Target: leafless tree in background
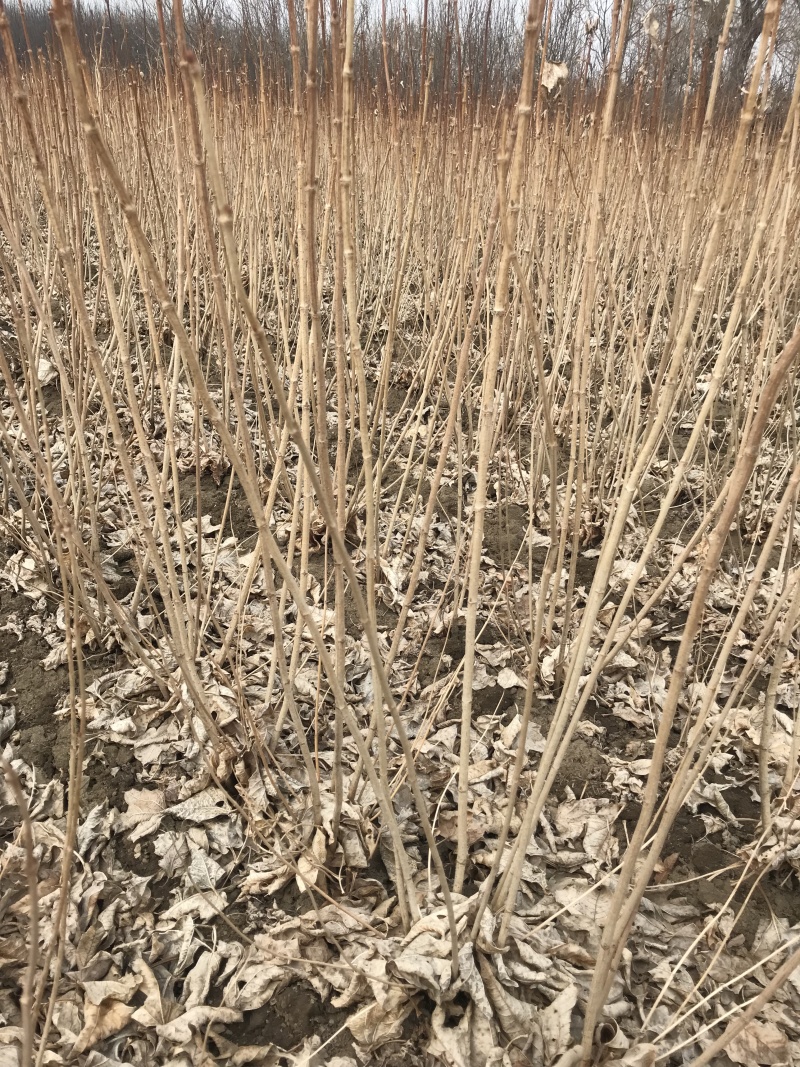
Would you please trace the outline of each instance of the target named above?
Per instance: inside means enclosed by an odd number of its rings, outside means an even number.
[[[521,12],[514,0],[429,0],[410,9],[405,0],[388,0],[385,18],[389,70],[404,71],[401,105],[418,104],[430,62],[430,92],[433,105],[448,110],[466,89],[469,96],[498,99],[508,92],[520,64]],[[704,93],[725,12],[725,0],[634,0],[622,72],[622,90],[637,88],[645,108],[657,99],[659,108],[680,111],[685,92]],[[187,33],[202,63],[213,66],[221,48],[229,67],[238,65],[252,76],[261,64],[288,89],[290,82],[288,6],[281,0],[189,0],[186,10]],[[582,84],[597,85],[610,42],[611,12],[603,0],[549,0],[537,59],[566,64],[569,71],[567,92]],[[132,7],[101,0],[75,4],[78,29],[85,47],[102,61],[114,57],[144,71],[161,62],[154,2],[142,0]],[[738,0],[725,57],[721,90],[732,100],[738,100],[762,25],[767,0]],[[384,88],[381,5],[362,0],[356,10],[354,66],[358,90],[382,100]],[[771,72],[771,90],[779,97],[800,53],[800,0],[785,0]],[[48,49],[51,30],[46,0],[31,0],[21,6],[7,11],[19,55]],[[299,42],[306,41],[304,5],[295,4]],[[326,7],[321,16],[321,24],[330,17]]]

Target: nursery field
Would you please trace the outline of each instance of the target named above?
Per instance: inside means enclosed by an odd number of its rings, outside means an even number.
[[[0,1066],[421,1065],[425,1067],[800,1064],[800,567],[798,355],[800,351],[800,79],[782,113],[761,111],[760,78],[769,58],[769,21],[737,112],[714,110],[720,51],[706,89],[669,117],[617,88],[629,4],[623,3],[602,92],[568,92],[549,64],[539,70],[542,11],[531,2],[517,99],[408,99],[390,73],[380,99],[354,86],[352,3],[297,46],[292,89],[200,62],[187,43],[179,3],[163,33],[162,67],[143,74],[83,53],[69,6],[53,4],[54,52],[20,60],[0,12]]]

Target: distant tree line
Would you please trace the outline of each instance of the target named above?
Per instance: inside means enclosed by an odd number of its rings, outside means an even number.
[[[521,0],[414,0],[410,10],[405,0],[357,0],[355,65],[358,91],[384,101],[387,68],[399,107],[415,107],[429,73],[432,105],[441,112],[463,96],[497,101],[513,90],[520,66],[524,10]],[[726,0],[634,0],[623,66],[623,88],[665,108],[680,109],[685,93],[706,92],[726,11]],[[287,93],[291,85],[288,0],[184,0],[184,14],[192,45],[212,76],[257,78],[260,74]],[[539,59],[566,66],[568,73],[554,92],[565,99],[577,91],[591,91],[599,87],[612,33],[612,10],[607,0],[547,0]],[[73,0],[77,27],[84,49],[96,62],[135,67],[145,74],[162,63],[156,0]],[[761,31],[767,0],[738,0],[725,57],[721,91],[731,104],[747,82],[752,53]],[[783,0],[778,40],[769,64],[769,97],[779,102],[787,97],[800,56],[800,0]],[[49,52],[54,43],[47,0],[19,0],[6,8],[19,58]],[[343,0],[329,0],[321,5],[320,34],[327,40],[332,19]],[[294,2],[299,41],[305,42],[305,11],[303,3]],[[171,4],[164,0],[164,20],[171,33]],[[321,79],[326,77],[325,61],[321,60]]]

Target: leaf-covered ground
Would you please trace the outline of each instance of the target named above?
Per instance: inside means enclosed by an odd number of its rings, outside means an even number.
[[[44,573],[33,548],[4,544],[0,608],[0,705],[4,756],[21,782],[34,841],[39,976],[33,992],[49,1010],[46,1064],[329,1064],[554,1064],[579,1037],[580,1020],[617,864],[636,819],[654,733],[699,563],[692,552],[642,629],[605,669],[526,853],[523,883],[503,950],[496,945],[500,919],[485,910],[476,942],[469,941],[480,885],[495,855],[520,728],[531,624],[528,552],[540,560],[548,540],[547,514],[530,514],[522,463],[511,453],[487,517],[470,772],[470,864],[465,894],[454,899],[462,942],[459,976],[453,984],[447,923],[395,741],[389,740],[394,805],[416,874],[423,917],[404,934],[392,888],[392,841],[378,832],[377,803],[365,781],[348,793],[335,849],[331,841],[333,718],[314,643],[303,633],[293,689],[316,771],[324,823],[314,828],[306,770],[291,723],[277,721],[283,705],[270,649],[279,635],[290,657],[299,619],[289,597],[281,620],[273,619],[258,570],[236,632],[237,670],[218,655],[244,583],[253,580],[254,531],[244,499],[219,456],[204,456],[199,477],[204,593],[201,675],[216,724],[230,743],[227,755],[214,751],[188,694],[166,696],[147,667],[130,659],[111,619],[100,643],[91,633],[84,639],[85,708],[70,670],[56,573]],[[771,836],[759,836],[758,755],[766,676],[756,670],[720,735],[709,766],[685,805],[633,928],[597,1044],[603,1059],[635,1064],[682,1062],[720,1032],[720,1021],[763,989],[800,935],[800,832],[794,808],[779,809]],[[445,861],[454,855],[463,604],[439,596],[471,527],[471,483],[454,448],[427,548],[424,573],[391,675]],[[18,1064],[31,923],[24,835],[17,803],[7,781],[3,794],[0,929],[0,1065]],[[135,604],[137,629],[165,677],[178,669],[155,626],[158,603],[137,595],[124,485],[115,480],[104,527],[106,574],[123,605]],[[719,1064],[800,1062],[800,977],[793,974],[771,1004],[729,1046]],[[717,572],[677,732],[687,720],[741,589],[741,543]],[[559,684],[559,619],[564,607],[566,571],[534,698],[521,801],[538,764]],[[388,649],[413,549],[396,531],[381,559],[379,626]],[[71,736],[86,722],[80,818],[68,897],[60,895]],[[777,700],[770,771],[779,782],[791,760],[798,689],[797,636]],[[675,511],[638,591],[643,602],[696,526],[696,505],[688,496]],[[349,613],[346,680],[348,701],[368,719],[373,685],[368,652]],[[618,589],[648,533],[645,506],[629,525],[585,669],[602,643]],[[321,535],[310,558],[308,595],[319,627],[332,637],[332,558]],[[785,580],[776,557],[739,639],[735,661],[743,663]],[[589,537],[578,562],[571,612],[578,619],[598,554]],[[195,486],[189,404],[175,427],[186,485]],[[190,553],[198,543],[195,502],[178,518]],[[346,784],[359,762],[354,743],[345,736],[342,760]],[[289,534],[279,502],[270,523],[280,544]],[[277,746],[272,757],[253,757],[252,738]],[[65,905],[65,941],[50,954]],[[729,694],[734,677],[723,679],[717,700]],[[407,491],[397,504],[408,512],[414,498]],[[415,529],[409,512],[395,530]]]

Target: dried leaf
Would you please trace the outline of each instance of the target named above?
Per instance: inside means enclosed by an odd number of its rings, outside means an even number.
[[[727,1043],[725,1051],[729,1059],[736,1063],[747,1065],[769,1065],[789,1062],[789,1044],[787,1036],[772,1023],[763,1023],[754,1020]]]
[[[357,1042],[369,1049],[379,1046],[400,1035],[402,1031],[402,1024],[413,1008],[413,1003],[404,990],[393,985],[384,1000],[380,1003],[376,1001],[369,1004],[347,1019],[347,1025]]]
[[[227,816],[230,812],[230,804],[224,791],[216,787],[208,787],[188,799],[169,808],[170,815],[198,824],[223,816]]]
[[[104,1001],[100,1004],[94,1004],[87,999],[84,1006],[84,1025],[72,1050],[74,1055],[85,1051],[106,1038],[118,1033],[128,1024],[134,1011],[133,1007],[118,1001],[112,1000]]]
[[[497,677],[497,683],[504,689],[508,689],[518,687],[523,687],[524,683],[514,671],[508,667],[504,667],[499,673]]]
[[[191,858],[187,873],[191,884],[198,889],[207,890],[214,889],[226,875],[224,869],[202,849],[192,849]]]
[[[482,955],[479,960],[479,967],[488,998],[494,1009],[501,1028],[510,1040],[529,1036],[534,1028],[537,1010],[534,1005],[524,1002],[513,996],[503,987],[496,977],[488,960]]]
[[[78,828],[76,845],[78,853],[83,857],[87,857],[92,845],[100,838],[107,840],[110,835],[113,822],[113,814],[107,810],[105,801],[90,810]]]
[[[68,648],[66,642],[62,642],[51,649],[47,656],[42,661],[42,666],[45,671],[51,671],[65,664],[68,659]]]
[[[3,742],[14,729],[17,722],[16,708],[12,705],[3,707],[0,707],[0,742]]]
[[[104,981],[88,981],[83,983],[84,994],[88,1002],[96,1006],[102,1004],[106,1000],[116,1000],[126,1004],[142,983],[137,975],[129,975],[123,978]]]
[[[481,662],[476,662],[474,668],[472,687],[472,691],[479,691],[496,685],[496,678],[488,674],[485,664]]]
[[[618,1062],[623,1067],[654,1067],[659,1050],[658,1047],[652,1044],[647,1043],[634,1046],[625,1052],[623,1056]]]
[[[565,63],[555,63],[545,60],[543,64],[541,80],[546,89],[551,92],[562,82],[566,79],[569,73],[569,69]]]
[[[227,898],[224,894],[217,891],[210,891],[203,893],[197,893],[178,901],[163,913],[162,918],[166,920],[173,920],[190,915],[195,916],[203,920],[211,919],[224,911],[227,904]]]
[[[165,796],[162,790],[133,789],[125,791],[124,798],[128,809],[119,815],[118,826],[123,829],[130,829],[129,839],[134,842],[152,833],[157,830],[166,808]]]
[[[235,973],[224,990],[222,1000],[223,1004],[244,1011],[256,1010],[268,1002],[274,994],[292,978],[292,973],[285,962],[276,962],[269,960],[254,946],[250,946]]]
[[[535,1025],[541,1038],[544,1063],[551,1064],[569,1048],[571,1040],[571,1025],[572,1013],[577,1001],[577,988],[573,984],[563,989],[547,1007],[539,1011],[535,1018]]]
[[[429,1056],[446,1067],[488,1067],[502,1062],[502,1050],[498,1045],[494,1027],[491,1020],[487,1019],[470,1003],[455,1025],[452,1018],[448,1019],[442,1007],[436,1007],[431,1022],[431,1036],[427,1050]]]
[[[218,1023],[223,1024],[241,1021],[242,1016],[241,1012],[225,1007],[203,1006],[199,1005],[191,1008],[176,1019],[156,1027],[156,1032],[160,1038],[179,1044],[185,1044],[191,1040],[192,1031],[205,1029],[209,1024]]]
[[[659,39],[659,30],[660,26],[659,22],[655,17],[653,9],[651,8],[643,15],[642,24],[646,33],[652,42],[657,44]]]
[[[323,830],[317,829],[311,844],[310,852],[306,852],[297,860],[298,873],[296,879],[297,885],[301,892],[310,886],[316,885],[324,866],[327,854],[327,841]]]
[[[141,990],[145,993],[146,997],[144,1004],[133,1012],[132,1019],[144,1027],[155,1027],[168,1022],[183,1010],[175,1001],[164,1002],[157,980],[153,972],[146,962],[140,959],[134,962],[133,967],[141,981]]]

